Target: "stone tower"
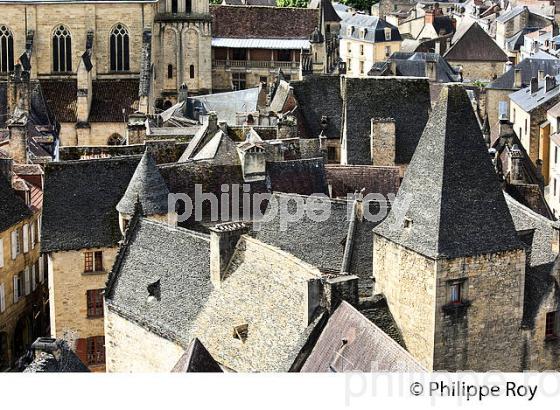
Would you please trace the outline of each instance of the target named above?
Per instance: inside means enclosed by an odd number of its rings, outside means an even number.
[[[429,369],[454,371],[463,370],[485,371],[490,369],[504,371],[520,371],[523,363],[521,326],[523,314],[526,253],[514,227],[513,221],[487,151],[482,134],[465,91],[460,85],[443,88],[438,102],[430,117],[407,171],[388,218],[374,230],[374,264],[375,292],[384,294],[409,351]]]
[[[168,206],[168,200],[169,190],[157,167],[155,162],[151,155],[146,151],[143,156],[136,169],[122,198],[117,205],[116,208],[119,213],[119,223],[121,231],[123,234],[139,205],[142,211],[142,215],[151,219],[167,222],[174,227],[176,224],[176,214],[175,210],[169,211]]]
[[[189,90],[195,94],[204,94],[211,90],[211,19],[208,0],[160,0],[158,4],[154,24],[153,34],[154,66],[157,71],[154,76],[155,82],[154,90],[161,90],[160,98],[168,104],[176,102],[179,89],[182,84],[186,84]]]

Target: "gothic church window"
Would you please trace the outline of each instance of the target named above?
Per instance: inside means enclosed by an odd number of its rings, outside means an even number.
[[[185,12],[187,13],[191,13],[192,11],[192,0],[185,0]]]
[[[168,79],[172,79],[173,77],[173,65],[171,64],[170,63],[167,67],[167,77]]]
[[[171,12],[175,14],[178,13],[178,0],[171,0]]]
[[[110,38],[110,67],[111,71],[129,71],[129,33],[125,26],[118,24],[112,30]]]
[[[68,29],[65,26],[61,25],[55,28],[52,39],[53,65],[53,72],[68,72],[72,71],[72,54],[71,35]]]
[[[14,67],[13,40],[13,36],[10,30],[6,26],[2,25],[0,28],[0,72],[4,73],[13,71]]]

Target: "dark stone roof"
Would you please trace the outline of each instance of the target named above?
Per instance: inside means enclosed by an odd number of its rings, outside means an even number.
[[[308,39],[313,32],[315,27],[319,25],[319,9],[254,6],[240,6],[210,5],[210,11],[213,17],[212,36],[220,38],[280,38]]]
[[[452,82],[456,82],[460,81],[460,76],[450,65],[450,64],[437,53],[411,52],[394,52],[387,61],[396,63],[397,75],[401,76],[420,77],[427,77],[427,65],[431,63],[435,64],[436,70],[436,81],[445,83]]]
[[[125,242],[120,250],[107,284],[106,299],[109,309],[167,339],[180,342],[185,348],[190,342],[190,326],[211,292],[212,286],[210,280],[210,245],[208,237],[182,228],[173,228],[168,225],[135,216],[128,229]]]
[[[556,59],[542,59],[526,58],[485,87],[491,89],[501,89],[512,90],[519,89],[514,87],[514,70],[517,69],[521,70],[521,75],[522,83],[521,88],[528,86],[532,77],[538,77],[538,71],[543,70],[546,75],[556,76],[559,72],[560,68],[560,60]]]
[[[334,8],[332,2],[329,0],[311,0],[308,4],[308,8],[322,8],[323,16],[325,22],[340,22],[341,18],[340,17]]]
[[[444,16],[438,15],[440,16],[435,16],[432,25],[435,31],[439,36],[443,34],[444,35],[452,33],[455,31],[455,28],[453,20],[450,16],[442,15]]]
[[[324,168],[324,163],[322,158],[314,158],[310,159],[305,159],[285,161],[266,162],[266,171],[267,175],[266,180],[267,187],[269,191],[292,193],[306,195],[310,195],[314,193],[327,193],[327,187]]]
[[[448,86],[441,91],[439,100],[432,114],[405,175],[389,216],[374,231],[379,235],[430,258],[452,258],[505,251],[524,248],[519,240],[498,179],[487,152],[480,129],[467,94],[462,86]],[[405,227],[404,218],[408,218],[412,226]],[[395,210],[405,214],[397,217]]]
[[[382,167],[359,165],[338,165],[330,164],[325,166],[327,182],[331,190],[331,196],[334,198],[345,198],[350,194],[364,190],[363,194],[366,195],[370,193],[379,194],[386,196],[390,194],[396,194],[400,185],[400,172],[398,167]]]
[[[347,302],[343,301],[329,319],[310,355],[300,371],[305,372],[350,372],[354,371],[365,372],[422,372],[427,371],[409,353]]]
[[[123,214],[132,215],[134,214],[136,203],[140,202],[144,215],[161,215],[168,214],[168,200],[169,190],[157,167],[152,155],[146,150],[132,177],[124,195],[117,205],[117,210]]]
[[[406,164],[410,161],[428,119],[428,115],[431,108],[429,83],[427,79],[410,79],[387,77],[375,78],[345,78],[342,91],[344,108],[346,115],[344,126],[346,130],[348,164],[363,165],[371,165],[370,144],[371,118],[393,118],[396,123],[396,164]]]
[[[2,232],[26,218],[30,217],[32,213],[28,206],[25,203],[16,193],[16,191],[12,188],[11,181],[4,175],[0,173],[0,232]]]
[[[341,132],[342,100],[340,86],[340,80],[338,76],[307,76],[301,81],[295,81],[290,84],[293,88],[294,96],[298,104],[298,111],[303,120],[304,137],[311,138],[317,138],[321,133],[328,138],[340,138]],[[321,120],[323,116],[327,117],[327,125],[324,129],[321,125]]]
[[[444,58],[448,61],[470,61],[493,62],[507,62],[508,58],[506,54],[492,38],[474,21],[469,27],[459,27],[452,40],[453,44],[444,54]]]
[[[221,368],[198,338],[194,338],[187,350],[179,360],[171,372],[178,373],[209,372],[217,373],[218,372],[223,372]]]
[[[43,96],[47,106],[58,122],[77,122],[77,84],[76,80],[40,80],[40,83]]]
[[[56,340],[55,343],[59,350],[56,357],[53,352],[45,351],[36,351],[35,356],[31,363],[25,368],[24,373],[66,373],[89,372],[88,367],[82,363],[79,357],[75,354],[66,341],[62,340]],[[40,338],[32,346],[33,349],[42,339]]]
[[[110,79],[108,80],[97,80],[92,82],[93,94],[89,118],[89,122],[125,122],[128,116],[138,110],[139,98],[139,79]]]
[[[119,157],[119,158],[57,162],[48,163],[45,170],[45,181],[42,234],[42,252],[48,252],[97,247],[115,246],[121,237],[116,206],[123,196],[141,157]]]
[[[344,38],[376,43],[379,42],[387,42],[384,29],[388,28],[391,29],[391,39],[388,41],[401,41],[402,39],[398,28],[389,23],[384,20],[377,17],[363,14],[355,14],[341,21],[340,37]],[[359,28],[364,28],[367,30],[364,36],[362,38]],[[348,30],[349,26],[353,28],[351,35],[348,35]]]

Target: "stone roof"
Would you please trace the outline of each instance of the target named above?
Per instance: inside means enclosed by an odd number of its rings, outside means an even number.
[[[499,181],[489,157],[480,129],[467,94],[462,86],[447,86],[441,91],[438,103],[433,111],[406,173],[388,218],[374,229],[375,233],[430,258],[453,258],[524,248],[517,236],[513,222],[505,201]]]
[[[55,357],[55,352],[45,351],[36,351],[35,356],[31,363],[24,369],[23,373],[66,373],[89,372],[88,367],[82,363],[80,359],[69,346],[67,342],[63,340],[55,340],[54,342],[58,350]],[[44,339],[40,338],[31,347],[35,349]]]
[[[109,279],[106,292],[106,301],[109,309],[161,336],[187,347],[191,340],[191,324],[206,301],[212,289],[209,272],[210,266],[210,245],[208,237],[182,228],[173,228],[166,224],[135,217],[127,231],[125,243],[121,248]]]
[[[528,86],[530,84],[531,78],[538,77],[539,70],[544,71],[545,75],[550,75],[555,76],[559,74],[560,66],[560,60],[556,59],[544,59],[526,58],[485,87],[489,89],[503,89],[512,90],[519,89],[514,87],[514,77],[515,69],[521,70],[522,83],[521,88]]]
[[[431,108],[429,83],[427,79],[402,78],[394,77],[376,77],[372,78],[345,78],[342,89],[344,111],[346,114],[342,132],[346,132],[348,164],[363,165],[371,165],[370,144],[371,118],[391,118],[395,119],[396,137],[396,164],[407,164],[411,159],[427,121],[429,112]]]
[[[322,158],[313,158],[309,159],[300,159],[296,160],[268,162],[266,163],[267,187],[269,191],[293,193],[305,195],[310,195],[314,193],[327,193],[327,187],[324,168],[324,163]]]
[[[302,372],[370,372],[425,372],[426,370],[413,356],[347,302],[343,301],[329,319],[311,353],[302,368]]]
[[[460,81],[460,76],[450,65],[450,64],[437,53],[411,52],[394,52],[388,60],[388,62],[396,62],[397,75],[401,76],[418,77],[426,77],[428,72],[426,67],[430,63],[435,64],[436,72],[436,81],[445,83],[452,82],[456,82]],[[388,63],[383,64],[387,65]]]
[[[448,61],[470,61],[493,62],[507,62],[508,58],[505,52],[499,46],[484,30],[477,22],[463,22],[458,28],[452,40],[452,46],[444,53],[444,58]]]
[[[307,341],[310,330],[314,329],[321,317],[320,307],[316,309],[309,291],[311,285],[322,278],[320,272],[313,267],[276,248],[249,237],[242,236],[230,261],[224,279],[212,293],[198,317],[193,331],[214,358],[224,366],[237,372],[285,372],[289,370]],[[245,336],[243,340],[236,336],[235,327],[245,327]]]
[[[315,138],[322,134],[328,138],[340,138],[341,132],[342,101],[340,85],[340,80],[338,76],[307,76],[301,81],[290,82],[293,89],[294,96],[298,104],[298,111],[301,115],[306,138]],[[327,120],[327,124],[323,128],[321,121],[324,116]]]
[[[116,206],[123,196],[141,158],[137,156],[106,159],[86,160],[48,163],[45,170],[45,186],[43,202],[42,251],[49,252],[87,248],[113,246],[121,239]]]
[[[363,14],[355,14],[341,21],[340,36],[341,39],[351,39],[374,43],[390,41],[401,41],[402,39],[398,28],[392,25],[384,20],[377,17]],[[386,40],[385,31],[386,27],[391,30],[391,36],[390,40]],[[352,27],[352,32],[348,35],[348,28]],[[361,29],[365,29],[365,32],[362,36]]]
[[[58,122],[71,122],[73,123],[77,121],[77,84],[76,80],[40,80],[41,90],[47,106]]]
[[[11,181],[4,175],[0,173],[0,232],[2,232],[26,218],[30,217],[32,213],[28,206],[25,203],[16,193],[16,191],[12,188]]]
[[[135,210],[136,202],[140,202],[144,215],[165,215],[169,213],[168,204],[168,200],[169,190],[157,167],[152,155],[146,151],[138,165],[131,179],[124,195],[117,205],[116,209],[121,213],[128,215],[133,215]]]
[[[127,120],[128,116],[138,110],[139,100],[139,79],[111,79],[109,80],[96,80],[92,82],[93,89],[91,107],[88,122],[117,122],[122,123]]]
[[[210,12],[213,18],[212,31],[212,37],[241,38],[300,38],[308,39],[315,27],[319,25],[319,9],[254,6],[210,5]]]
[[[223,372],[219,365],[210,354],[198,338],[194,338],[190,344],[186,352],[181,357],[175,366],[172,370],[173,373],[214,372]]]
[[[560,95],[560,74],[552,78],[556,82],[553,88],[547,91],[545,85],[545,80],[539,81],[537,91],[532,93],[531,91],[531,87],[526,87],[514,92],[509,95],[510,100],[518,105],[524,111],[529,112],[545,104],[551,104],[550,107],[557,102]]]
[[[333,198],[346,198],[348,194],[353,194],[364,189],[363,195],[371,193],[380,194],[386,197],[390,194],[396,194],[400,184],[400,172],[399,167],[387,167],[360,165],[345,165],[329,164],[325,166],[327,182]]]
[[[331,0],[310,0],[308,4],[308,8],[315,8],[317,9],[322,8],[323,16],[325,22],[340,22],[341,18],[340,17],[334,8]]]

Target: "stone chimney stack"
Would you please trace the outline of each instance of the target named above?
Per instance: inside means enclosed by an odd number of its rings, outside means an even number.
[[[426,73],[426,77],[428,77],[429,81],[433,81],[433,82],[437,81],[437,62],[435,61],[430,61],[426,60],[425,69]]]
[[[27,137],[28,131],[27,126],[27,116],[23,114],[20,118],[12,120],[7,126],[9,133],[9,143],[8,150],[11,156],[16,163],[27,164]]]
[[[545,84],[545,93],[547,93],[554,89],[557,85],[556,82],[556,78],[552,76],[548,75],[544,78]]]
[[[374,118],[371,121],[371,132],[370,136],[371,146],[371,156],[372,164],[376,166],[395,166],[395,155],[396,151],[395,146],[395,133],[396,129],[395,120],[391,118],[384,119]]]
[[[178,97],[178,102],[185,102],[185,106],[186,105],[188,98],[188,86],[184,83],[183,82],[179,88]]]
[[[521,151],[516,144],[511,147],[511,159],[510,182],[523,182],[524,180],[522,160],[523,156]]]
[[[144,144],[146,137],[146,115],[140,111],[136,111],[135,113],[129,115],[128,120],[127,127],[127,131],[128,135],[127,142],[128,145],[135,144]]]
[[[324,306],[331,314],[340,304],[344,300],[354,306],[358,305],[359,298],[358,287],[358,276],[346,274],[326,279],[324,286]]]
[[[514,88],[521,88],[522,84],[522,76],[521,69],[516,68],[515,70],[514,68]]]
[[[16,64],[14,68],[14,73],[9,78],[7,96],[7,103],[9,115],[13,115],[16,109],[28,113],[30,109],[30,94],[29,73],[22,70],[22,66],[20,64]]]
[[[218,224],[210,229],[210,275],[211,281],[215,288],[219,288],[223,279],[228,266],[236,248],[238,242],[241,236],[249,232],[249,228],[245,223],[239,222],[229,222],[231,223]]]
[[[539,82],[543,80],[544,80],[545,76],[545,71],[543,70],[538,70],[538,78]]]
[[[208,119],[207,117],[208,125],[208,131],[211,132],[216,131],[218,128],[218,117],[216,112],[214,111],[212,111],[208,113]]]
[[[35,357],[42,352],[52,354],[56,360],[60,360],[62,353],[61,345],[62,341],[58,341],[53,338],[44,337],[40,337],[33,343],[31,347],[34,352]]]
[[[530,88],[530,93],[533,94],[537,92],[538,90],[538,78],[534,77],[532,79],[531,77]]]

